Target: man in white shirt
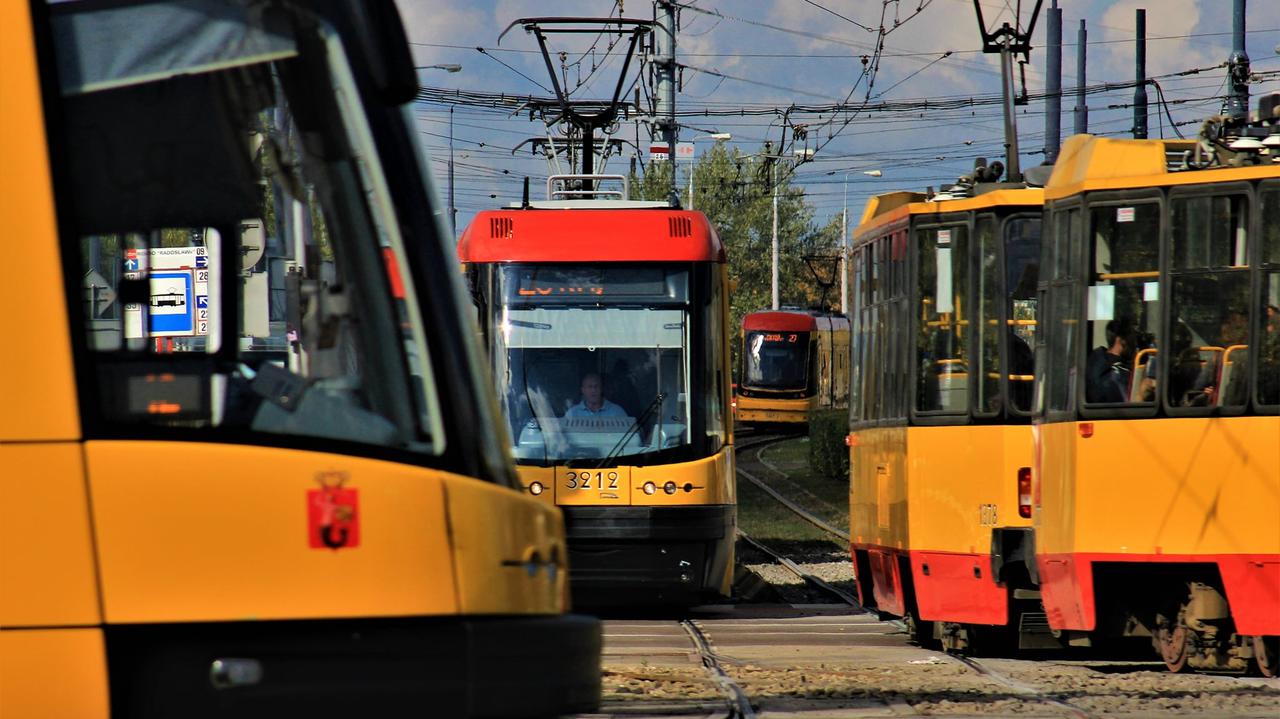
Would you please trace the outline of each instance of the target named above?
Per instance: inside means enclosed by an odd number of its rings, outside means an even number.
[[[616,417],[620,418],[628,416],[622,407],[604,398],[602,380],[599,374],[594,372],[589,372],[583,376],[580,388],[582,397],[581,401],[569,408],[564,416],[568,418],[601,417]]]

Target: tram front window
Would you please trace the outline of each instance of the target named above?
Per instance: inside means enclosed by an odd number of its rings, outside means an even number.
[[[691,332],[688,270],[649,266],[507,265],[500,270],[501,302],[495,303],[495,366],[518,460],[540,462],[583,460],[601,463],[689,446],[695,409],[689,385]]]
[[[746,367],[744,384],[749,387],[776,390],[804,390],[808,384],[808,375],[807,371],[810,341],[808,332],[753,331],[746,333],[744,361]]]

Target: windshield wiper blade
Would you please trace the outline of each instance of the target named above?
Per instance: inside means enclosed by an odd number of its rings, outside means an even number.
[[[619,454],[629,439],[637,433],[642,425],[665,400],[665,394],[659,392],[623,435],[608,454],[594,468],[603,468]]]

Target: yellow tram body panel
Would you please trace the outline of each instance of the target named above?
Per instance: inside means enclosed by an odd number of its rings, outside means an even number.
[[[819,400],[817,396],[800,399],[774,399],[766,397],[749,397],[739,395],[736,400],[735,418],[739,421],[746,422],[773,423],[807,423],[809,411],[817,408]]]
[[[1026,528],[1033,520],[1019,515],[1019,472],[1030,470],[1033,454],[1031,427],[1023,425],[965,425],[873,428],[855,431],[851,436],[850,515],[854,550],[871,552],[878,603],[892,614],[907,612],[904,581],[911,581],[920,619],[1002,624],[1007,620],[1005,590],[992,575],[989,556],[994,528]],[[901,577],[903,559],[909,562],[910,578]]]
[[[1041,426],[1042,457],[1037,515],[1037,548],[1040,553],[1093,552],[1144,555],[1173,554],[1229,554],[1241,552],[1280,554],[1280,418],[1273,416],[1200,417],[1056,423]]]
[[[728,505],[736,503],[736,482],[734,476],[733,446],[727,445],[713,456],[687,462],[642,466],[621,465],[604,469],[570,468],[558,465],[548,467],[519,465],[518,470],[521,483],[527,492],[535,481],[543,488],[537,496],[541,501],[562,506],[665,506]],[[669,495],[661,489],[668,482],[675,482],[678,491]],[[651,495],[644,492],[645,483],[654,483],[656,491]]]
[[[1031,527],[1032,520],[1018,515],[1017,470],[1031,466],[1033,451],[1031,427],[1011,425],[933,427],[893,427],[856,430],[852,435],[850,505],[854,542],[905,550],[931,550],[962,553],[985,553],[989,548],[991,527]]]

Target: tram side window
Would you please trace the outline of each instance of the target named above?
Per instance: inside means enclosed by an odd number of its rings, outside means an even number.
[[[1164,394],[1169,407],[1243,407],[1248,397],[1250,275],[1248,269],[1248,207],[1246,195],[1222,195],[1218,196],[1176,197],[1171,200],[1172,241],[1169,355],[1167,359],[1168,379]]]
[[[917,261],[917,286],[919,331],[916,338],[916,411],[962,413],[967,411],[969,364],[967,341],[968,230],[962,225],[918,229],[916,233]]]
[[[862,368],[861,355],[863,343],[861,315],[863,274],[862,249],[854,251],[852,258],[853,277],[849,296],[853,305],[849,308],[850,330],[850,344],[849,351],[850,365],[848,369],[850,382],[849,393],[850,419],[855,422],[863,418],[861,403],[862,399]]]
[[[1090,349],[1085,364],[1085,401],[1089,404],[1116,404],[1154,401],[1154,395],[1144,383],[1148,365],[1136,365],[1152,355],[1141,351],[1159,346],[1159,260],[1160,204],[1151,202],[1092,207],[1090,211],[1089,271],[1086,298],[1086,329]]]
[[[1258,359],[1256,373],[1256,400],[1261,405],[1270,406],[1273,414],[1280,403],[1280,187],[1273,186],[1260,193],[1261,216],[1260,229],[1261,287],[1258,322]]]
[[[981,415],[993,415],[1001,410],[1000,386],[1001,368],[999,349],[1001,329],[1000,316],[1001,301],[998,223],[993,215],[982,215],[975,221],[975,242],[978,246],[979,260],[977,321],[978,349],[976,380],[977,390],[975,413]]]
[[[96,380],[98,426],[113,432],[159,427],[289,435],[433,452],[426,349],[407,317],[403,283],[392,257],[393,220],[378,213],[389,202],[372,179],[375,155],[360,108],[338,99],[356,96],[340,48],[313,55],[290,42],[282,60],[228,57],[224,69],[109,77],[77,85],[76,73],[62,73],[70,200],[87,282],[85,328]],[[100,54],[123,51],[119,42],[91,42],[102,29],[86,22],[73,33],[57,33],[59,63],[72,63],[89,44],[104,66],[81,71],[128,73],[129,62],[110,63]],[[388,351],[391,338],[400,339],[400,350]]]
[[[1011,406],[1018,412],[1031,412],[1035,360],[1032,348],[1036,346],[1037,312],[1037,286],[1039,275],[1040,249],[1042,228],[1039,216],[1008,219],[1005,228],[1005,274],[1007,362],[1008,393]]]
[[[1080,209],[1072,209],[1055,213],[1051,245],[1048,249],[1053,275],[1048,298],[1049,302],[1046,344],[1046,367],[1041,374],[1047,386],[1046,396],[1049,412],[1067,412],[1072,410],[1076,393],[1078,370],[1076,362],[1080,308],[1080,291],[1075,281],[1078,261],[1072,251],[1082,234]]]

